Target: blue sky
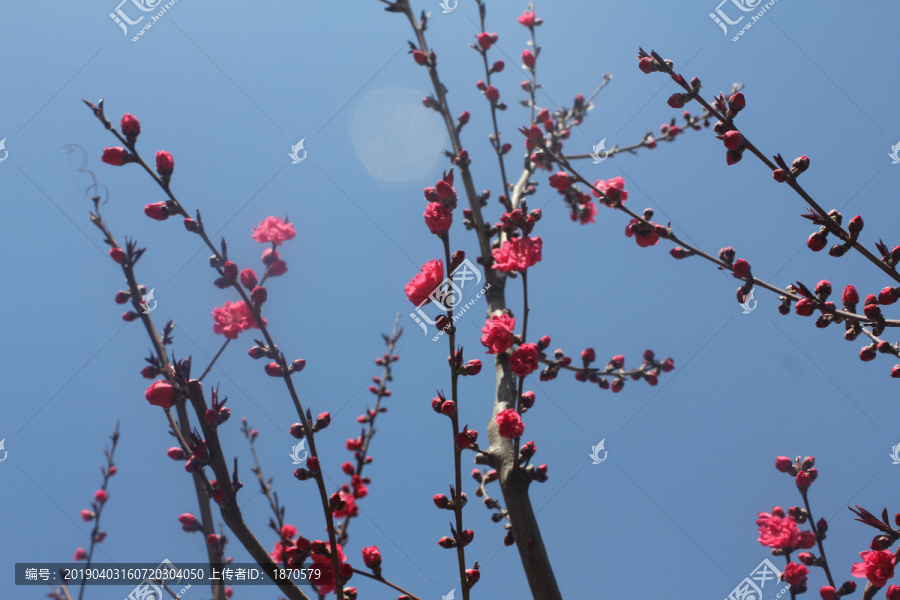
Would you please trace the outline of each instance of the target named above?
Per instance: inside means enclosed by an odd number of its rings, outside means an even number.
[[[318,442],[325,469],[337,486],[357,415],[372,403],[368,385],[397,310],[406,326],[392,388],[366,474],[373,480],[346,550],[352,564],[362,566],[359,548],[376,543],[384,555],[384,574],[424,598],[439,598],[457,586],[454,556],[436,545],[448,521],[430,502],[453,479],[448,424],[429,408],[434,389],[449,387],[444,340],[433,344],[413,323],[402,287],[423,263],[443,253],[422,222],[422,189],[440,179],[447,136],[416,100],[431,92],[426,72],[407,56],[408,24],[373,1],[347,3],[177,3],[135,43],[108,16],[116,2],[22,4],[0,3],[0,32],[5,42],[0,132],[9,156],[0,165],[7,212],[0,228],[6,283],[0,295],[7,316],[1,434],[9,457],[0,464],[1,564],[68,561],[91,531],[78,517],[101,480],[102,449],[118,420],[122,435],[105,515],[99,562],[200,562],[204,541],[179,529],[177,514],[197,510],[192,486],[181,468],[164,456],[171,443],[162,413],[142,398],[147,383],[139,374],[149,345],[140,325],[123,323],[113,297],[123,283],[88,218],[87,180],[61,150],[68,143],[87,148],[88,165],[110,192],[103,214],[118,239],[133,235],[149,249],[137,268],[142,283],[155,290],[157,325],[176,320],[175,351],[203,369],[222,342],[212,331],[211,310],[234,297],[213,287],[205,249],[176,222],[151,222],[140,209],[162,195],[136,167],[116,168],[100,163],[101,149],[113,142],[79,100],[104,98],[111,119],[131,111],[144,125],[139,145],[146,156],[165,148],[175,156],[174,192],[187,207],[201,209],[209,230],[227,238],[233,261],[257,268],[262,247],[250,238],[250,229],[268,215],[289,215],[299,233],[281,252],[291,270],[270,284],[265,316],[287,357],[308,360],[295,382],[304,404],[335,417]],[[676,360],[657,388],[631,382],[616,396],[565,377],[549,383],[528,379],[538,401],[524,421],[551,479],[531,489],[559,583],[566,598],[724,597],[769,554],[756,542],[755,513],[801,502],[790,479],[772,468],[776,455],[814,455],[821,475],[810,490],[815,516],[831,520],[826,555],[841,582],[872,535],[852,519],[846,505],[900,512],[894,500],[900,468],[888,456],[900,439],[891,360],[858,361],[860,342],[844,343],[839,327],[817,330],[812,319],[777,314],[777,297],[757,290],[758,308],[745,315],[734,299],[736,282],[698,259],[675,262],[666,243],[644,250],[623,235],[627,219],[602,207],[594,225],[575,225],[544,177],[530,207],[543,209],[544,260],[529,273],[530,336],[548,335],[572,357],[590,345],[602,360],[621,352],[633,366],[647,347]],[[565,150],[582,154],[601,139],[628,145],[679,114],[664,102],[677,89],[664,76],[642,76],[634,60],[638,46],[657,50],[687,77],[700,76],[706,97],[743,81],[747,103],[738,125],[767,155],[810,156],[812,166],[800,181],[824,207],[864,216],[863,243],[899,244],[889,224],[900,218],[895,196],[900,170],[887,155],[900,138],[895,102],[900,90],[891,58],[898,8],[885,0],[866,4],[777,2],[735,43],[709,18],[716,2],[673,3],[649,0],[639,3],[538,3],[541,104],[553,109],[595,89],[606,72],[615,76]],[[728,168],[721,143],[707,129],[649,151],[578,166],[589,179],[625,177],[631,208],[654,207],[656,218],[708,252],[732,245],[760,277],[780,285],[830,279],[836,291],[851,282],[866,294],[890,284],[857,254],[838,259],[806,250],[805,204],[752,156]],[[243,333],[211,371],[235,416],[220,432],[228,451],[242,460],[244,514],[267,548],[274,544],[264,497],[255,494],[238,416],[261,430],[257,448],[294,524],[311,540],[325,534],[313,487],[291,477],[289,425],[297,419],[283,386],[245,356],[253,336]],[[500,178],[487,141],[489,112],[474,83],[482,77],[480,57],[467,46],[477,32],[475,3],[464,1],[445,15],[436,1],[413,6],[434,13],[428,34],[454,114],[469,109],[473,118],[463,133],[477,187],[499,195]],[[502,134],[515,148],[506,165],[515,176],[525,121],[516,66],[528,32],[515,21],[525,4],[490,2],[487,27],[500,35],[491,57],[508,63],[494,81],[511,108],[501,115]],[[476,536],[466,555],[484,567],[473,597],[525,597],[528,591],[515,550],[502,547],[503,532],[476,501],[464,513]],[[487,369],[462,383],[462,421],[483,432],[492,407],[493,377]],[[480,357],[484,301],[469,311],[459,333],[468,358]],[[477,247],[458,214],[450,242],[474,258]],[[355,577],[361,598],[395,598],[387,588]],[[4,597],[43,596],[46,588],[14,589],[9,575],[0,582]],[[603,438],[609,459],[593,466],[587,454]],[[301,138],[308,156],[294,166],[287,154]],[[519,281],[507,287],[511,307],[521,310]],[[241,562],[250,558],[234,541],[228,552]],[[495,222],[502,212],[492,198],[485,214]],[[85,597],[104,598],[107,591],[92,587]],[[235,598],[263,597],[246,587]],[[809,587],[825,583],[814,571]]]

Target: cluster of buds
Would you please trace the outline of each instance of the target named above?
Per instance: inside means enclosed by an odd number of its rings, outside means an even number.
[[[205,418],[208,424],[212,427],[216,427],[224,423],[230,418],[231,412],[229,408],[224,406],[227,401],[227,396],[220,403],[218,399],[218,387],[212,388],[211,397],[212,406],[205,412]]]
[[[582,225],[594,222],[594,218],[597,213],[597,208],[594,204],[590,195],[581,191],[577,186],[573,185],[574,179],[567,173],[562,171],[550,176],[549,181],[550,186],[557,190],[563,197],[570,210],[570,217],[572,221],[579,221]]]
[[[778,167],[773,172],[773,178],[778,182],[784,182],[795,179],[799,175],[808,169],[810,162],[809,157],[805,155],[797,158],[793,161],[792,165],[789,169],[781,154],[778,154],[773,157]]]
[[[281,363],[275,362],[268,363],[265,367],[265,373],[272,377],[282,377],[286,375],[290,375],[301,372],[305,367],[306,362],[305,359],[296,359],[288,365],[283,354],[280,355]]]
[[[415,46],[411,41],[410,43],[410,52],[416,64],[430,68],[436,67],[436,54],[432,51],[428,54],[417,48]]]
[[[191,434],[191,438],[189,445],[191,453],[185,464],[185,471],[192,473],[198,471],[210,463],[210,457],[208,447],[206,441],[200,437],[198,432],[195,429]],[[170,458],[175,458],[171,453],[172,451],[170,448]]]
[[[623,390],[627,376],[636,381],[644,379],[652,386],[658,385],[658,377],[660,372],[668,372],[674,369],[674,361],[670,356],[659,362],[654,353],[650,348],[644,352],[641,366],[631,372],[626,372],[624,367],[626,358],[622,355],[616,355],[611,358],[603,369],[589,366],[596,360],[596,352],[591,348],[586,348],[581,355],[583,366],[575,372],[575,377],[577,381],[597,384],[602,389],[611,389],[614,393]],[[542,371],[540,377],[541,381],[548,381],[556,378],[561,369],[570,367],[572,359],[560,349],[556,349],[554,353],[554,361]],[[539,343],[539,348],[544,341],[549,345],[550,338],[546,336]],[[613,376],[612,382],[604,376]],[[545,358],[543,351],[540,358]]]
[[[438,544],[445,549],[449,549],[459,547],[464,547],[470,544],[474,538],[474,532],[468,529],[457,532],[451,523],[450,527],[452,536],[451,538],[446,536],[439,539]]]
[[[807,213],[800,216],[810,220],[815,225],[821,226],[819,230],[810,235],[807,241],[807,247],[814,252],[820,251],[827,245],[829,232],[835,234],[844,243],[834,245],[828,253],[834,257],[841,257],[851,248],[853,243],[857,238],[864,225],[862,218],[858,215],[852,219],[848,229],[854,233],[846,233],[841,227],[843,218],[841,213],[836,210],[832,210],[827,213],[827,219],[816,213]]]
[[[444,239],[452,224],[452,212],[457,206],[458,198],[453,185],[454,176],[452,168],[449,172],[444,172],[442,179],[437,182],[434,187],[425,188],[424,195],[428,205],[424,213],[425,222],[431,232]]]
[[[677,109],[684,108],[685,104],[696,98],[702,85],[698,77],[694,77],[691,82],[691,90],[686,93],[675,93],[670,96],[667,102],[670,107]]]
[[[479,374],[482,368],[482,362],[478,359],[473,359],[466,362],[463,356],[463,350],[461,347],[448,357],[448,362],[453,372],[463,376],[473,376]],[[436,324],[446,326],[447,320],[438,320]]]
[[[467,502],[467,495],[463,492],[461,492],[457,495],[455,488],[450,485],[450,496],[442,494],[436,494],[433,498],[433,502],[437,508],[451,511],[456,510],[457,507],[461,508],[465,506]]]
[[[817,470],[814,466],[815,462],[815,457],[806,457],[802,459],[798,456],[793,462],[789,457],[781,456],[776,458],[775,466],[778,471],[785,473],[795,478],[795,483],[799,491],[805,495],[811,484],[817,478],[818,474]]]

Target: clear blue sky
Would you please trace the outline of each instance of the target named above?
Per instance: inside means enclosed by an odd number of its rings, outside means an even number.
[[[124,325],[112,297],[123,284],[92,225],[63,145],[81,144],[111,197],[103,212],[116,237],[133,236],[150,248],[137,269],[142,282],[156,291],[156,322],[177,321],[175,352],[203,369],[222,341],[212,333],[211,309],[234,297],[213,287],[205,249],[176,222],[151,222],[140,209],[162,195],[136,167],[116,168],[100,163],[101,149],[112,142],[79,100],[104,98],[111,119],[132,111],[144,125],[139,145],[146,155],[165,148],[175,156],[174,191],[188,208],[200,207],[211,231],[227,237],[233,260],[257,268],[261,247],[248,234],[264,216],[289,214],[299,233],[282,251],[291,271],[271,283],[265,315],[288,358],[305,357],[308,368],[294,379],[305,404],[335,416],[319,444],[324,466],[335,483],[349,454],[342,446],[372,398],[366,388],[397,310],[406,326],[389,402],[372,449],[371,483],[346,551],[353,565],[362,566],[359,548],[376,543],[384,555],[385,575],[425,598],[437,599],[457,586],[454,556],[435,543],[447,530],[447,517],[430,502],[452,479],[448,425],[428,405],[435,389],[449,387],[445,343],[431,343],[409,318],[403,286],[424,262],[443,253],[422,222],[422,188],[434,184],[447,164],[431,155],[448,142],[416,100],[430,91],[426,72],[405,53],[410,26],[375,2],[176,3],[136,44],[108,16],[116,2],[54,2],[2,4],[0,134],[10,155],[0,166],[6,213],[0,226],[5,282],[0,298],[6,316],[1,429],[9,456],[0,466],[2,596],[38,597],[46,588],[14,589],[10,579],[14,562],[68,561],[90,530],[78,517],[100,482],[101,451],[118,419],[122,435],[104,523],[100,562],[200,561],[204,541],[180,530],[176,515],[197,509],[190,479],[164,453],[171,444],[162,413],[142,399],[147,382],[139,375],[149,344],[139,324]],[[657,388],[630,382],[617,396],[564,377],[550,383],[528,380],[538,402],[524,420],[551,478],[531,491],[565,598],[723,598],[769,553],[756,542],[755,513],[801,501],[790,480],[772,468],[776,455],[816,455],[820,477],[811,490],[813,512],[832,520],[825,550],[841,581],[871,538],[871,530],[852,521],[847,504],[895,513],[899,469],[888,456],[900,437],[892,360],[858,361],[860,342],[844,343],[840,327],[816,330],[811,319],[778,316],[776,297],[757,290],[758,308],[745,316],[734,299],[736,282],[698,259],[675,262],[666,243],[643,250],[622,234],[628,220],[602,206],[595,225],[575,225],[544,177],[531,207],[543,207],[544,260],[530,273],[531,336],[547,334],[572,356],[592,345],[601,360],[622,352],[633,366],[647,347],[676,360]],[[642,76],[634,59],[639,45],[672,59],[685,77],[700,76],[707,96],[743,81],[748,104],[738,125],[766,154],[809,155],[813,164],[801,182],[824,206],[866,218],[863,242],[896,244],[898,167],[887,156],[900,134],[896,103],[900,90],[892,56],[899,8],[886,0],[866,4],[778,2],[735,44],[708,18],[716,2],[539,3],[541,104],[553,108],[594,90],[605,71],[615,76],[566,150],[583,153],[602,138],[627,145],[680,113],[664,103],[675,87],[662,76]],[[865,294],[889,284],[857,255],[836,259],[807,251],[803,203],[752,157],[727,168],[722,144],[707,130],[642,154],[580,165],[589,178],[625,177],[631,208],[654,207],[657,218],[711,253],[731,244],[759,276],[781,285],[829,278],[837,291],[852,282]],[[255,493],[238,418],[245,415],[260,431],[259,452],[293,523],[310,539],[325,534],[313,487],[291,477],[289,424],[297,420],[283,386],[245,356],[252,336],[244,333],[209,376],[227,397],[235,418],[219,431],[242,465],[244,514],[268,548],[273,544],[265,498]],[[454,113],[469,109],[474,117],[463,133],[478,188],[500,194],[496,162],[489,155],[486,103],[473,83],[483,76],[478,55],[467,47],[477,32],[475,3],[461,0],[456,10],[443,15],[437,1],[413,4],[435,14],[428,32]],[[524,3],[491,2],[488,27],[500,35],[492,58],[506,58],[508,68],[494,80],[511,109],[501,115],[504,138],[516,147],[506,165],[517,177],[524,111],[516,66],[528,32],[514,21]],[[476,501],[464,513],[476,536],[466,555],[484,566],[475,598],[528,596],[516,551],[502,547],[503,532]],[[462,420],[483,433],[492,407],[493,375],[490,368],[462,382]],[[460,327],[468,358],[481,357],[482,300]],[[457,213],[451,241],[474,257],[476,244]],[[391,591],[356,576],[361,598],[394,598]],[[588,452],[604,438],[609,460],[591,466]],[[292,166],[287,152],[303,137],[308,157]],[[513,281],[507,298],[520,311],[521,287]],[[250,558],[235,541],[228,550],[240,562]],[[245,588],[235,598],[276,597]],[[486,210],[492,222],[502,214],[493,199]],[[825,579],[814,571],[809,587],[817,589]]]

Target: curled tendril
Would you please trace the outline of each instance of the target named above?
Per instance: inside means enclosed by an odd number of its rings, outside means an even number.
[[[62,153],[69,155],[70,168],[73,167],[71,155],[79,150],[82,157],[81,164],[75,169],[79,172],[89,174],[93,183],[82,192],[85,196],[93,201],[95,197],[102,198],[100,205],[105,205],[108,201],[109,195],[108,188],[103,184],[98,183],[95,173],[91,170],[86,168],[89,161],[88,153],[83,147],[77,144],[68,144],[62,147]],[[78,183],[74,173],[73,177],[77,188]]]

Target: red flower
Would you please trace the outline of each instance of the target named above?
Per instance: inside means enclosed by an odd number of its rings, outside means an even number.
[[[495,314],[488,319],[482,329],[481,343],[487,348],[486,354],[496,354],[504,352],[512,346],[513,340],[513,331],[515,327],[515,319],[506,314]]]
[[[562,171],[550,176],[549,181],[550,186],[562,193],[569,189],[571,182],[568,173]]]
[[[834,587],[830,586],[822,586],[819,591],[822,600],[834,600],[836,597],[836,591]]]
[[[580,210],[577,215],[574,212],[571,216],[572,220],[578,220],[581,225],[595,222],[594,218],[597,213],[597,208],[591,199],[587,201],[578,203]]]
[[[507,239],[500,248],[491,250],[495,261],[493,268],[504,272],[513,271],[522,272],[540,261],[542,256],[542,239],[538,237],[533,238],[525,237]]]
[[[73,556],[74,560],[79,561],[83,560],[87,558],[87,554],[85,550],[83,548],[79,547],[78,547],[75,552]]]
[[[791,562],[785,566],[784,577],[785,581],[792,586],[800,586],[805,585],[809,571],[807,567],[803,565]]]
[[[452,212],[440,202],[430,202],[427,207],[424,213],[425,222],[431,232],[436,235],[442,234],[448,231],[452,224]]]
[[[407,284],[404,289],[408,298],[414,305],[418,306],[425,302],[430,301],[429,296],[440,284],[444,278],[443,260],[436,259],[428,262],[423,265],[420,272]]]
[[[638,246],[643,247],[649,247],[657,244],[659,240],[659,235],[654,228],[649,228],[637,219],[631,219],[629,223],[626,227],[625,233],[627,237],[634,237]]]
[[[108,493],[102,489],[98,489],[94,494],[94,498],[100,505],[106,502],[108,498]]]
[[[521,420],[517,410],[509,408],[497,413],[495,418],[500,435],[506,438],[512,439],[521,436],[524,431],[524,424]]]
[[[855,577],[865,577],[876,587],[883,587],[886,583],[894,574],[895,557],[891,552],[884,550],[879,551],[866,551],[859,553],[864,562],[853,564],[851,574]]]
[[[174,160],[171,154],[167,151],[158,151],[156,154],[156,166],[158,174],[162,177],[170,177],[174,169]]]
[[[169,382],[162,380],[157,380],[146,389],[145,394],[145,398],[149,401],[151,405],[159,406],[165,408],[171,408],[175,403],[175,388]]]
[[[415,61],[418,65],[425,65],[427,61],[427,55],[420,50],[413,50],[412,54]]]
[[[492,85],[489,85],[485,91],[485,94],[488,100],[493,101],[491,102],[498,100],[500,95],[498,90]]]
[[[213,310],[213,315],[215,322],[213,328],[214,333],[224,335],[228,339],[236,339],[241,332],[252,327],[259,328],[250,310],[243,301],[233,302],[228,301],[223,307],[218,307]],[[265,318],[262,323],[266,323]]]
[[[515,374],[521,376],[526,376],[538,368],[539,351],[536,344],[528,343],[519,346],[513,353],[510,358],[510,367]]]
[[[135,138],[141,133],[141,127],[137,118],[132,114],[124,114],[120,124],[122,132],[127,138]]]
[[[253,229],[252,237],[255,241],[263,243],[270,242],[279,245],[286,241],[294,238],[296,234],[294,225],[277,217],[267,217],[262,221],[258,227]]]
[[[319,594],[325,595],[334,592],[333,570],[332,565],[331,558],[323,555],[315,554],[311,554],[312,563],[311,567],[320,569],[323,574],[319,581],[323,582],[314,584]],[[344,577],[344,565],[346,558],[341,545],[337,543],[337,552],[341,569],[341,576]],[[328,551],[331,547],[330,542],[313,542],[314,546],[323,545]],[[353,575],[351,570],[350,575]]]
[[[362,548],[362,555],[367,568],[374,569],[380,566],[382,562],[382,557],[378,548],[373,545],[373,546]]]
[[[859,302],[859,297],[858,293],[856,289],[853,285],[847,285],[844,290],[842,294],[842,301],[844,305],[854,305]]]
[[[782,472],[786,472],[790,471],[793,461],[789,458],[785,456],[778,456],[776,460],[775,466],[778,471]]]
[[[351,493],[341,491],[339,493],[341,498],[345,504],[343,508],[334,511],[333,515],[337,518],[342,518],[350,516],[355,516],[359,514],[358,508],[356,504],[354,495],[350,494]]]
[[[886,595],[887,600],[900,600],[900,586],[890,585],[887,590]]]
[[[109,147],[104,149],[101,160],[106,163],[115,166],[121,166],[131,161],[131,157],[127,150],[121,147]]]
[[[601,200],[608,205],[613,202],[625,202],[628,197],[628,192],[624,190],[625,180],[621,177],[616,177],[609,180],[598,180],[594,182],[594,186],[602,192],[606,196],[606,200]],[[593,190],[592,193],[595,197],[600,198],[600,194]]]
[[[94,514],[91,510],[85,509],[84,509],[80,511],[80,515],[82,519],[86,522],[92,521],[95,516],[95,512]]]
[[[793,549],[798,547],[801,537],[800,531],[794,521],[789,518],[781,517],[766,513],[759,513],[757,522],[756,523],[759,528],[759,536],[758,540],[762,545],[773,548],[786,549]]]

